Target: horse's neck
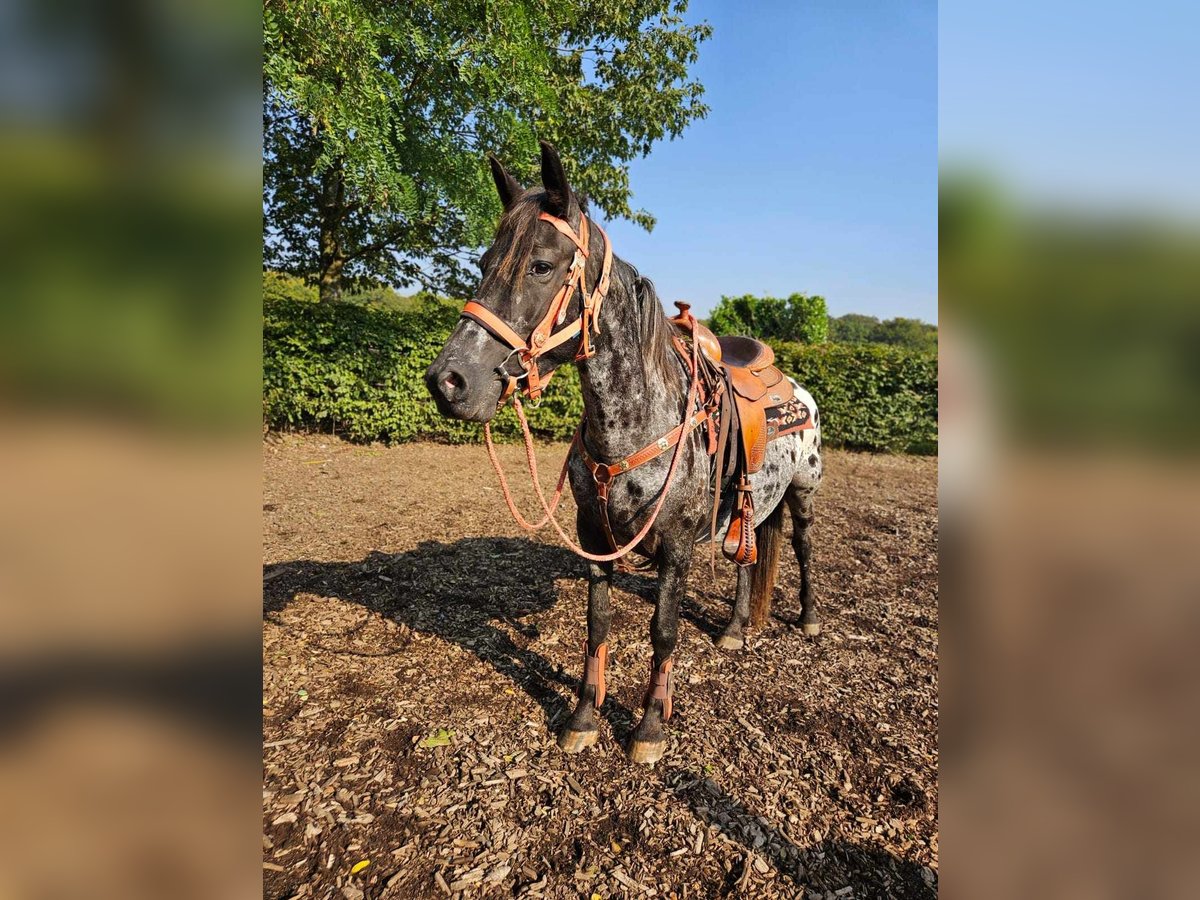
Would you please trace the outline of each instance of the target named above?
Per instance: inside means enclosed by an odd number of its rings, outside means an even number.
[[[639,300],[635,293],[634,280],[627,271],[615,279],[602,308],[599,335],[593,335],[594,355],[579,363],[586,421],[586,440],[590,451],[603,460],[614,461],[635,452],[663,435],[679,422],[686,385],[681,367],[669,355],[665,366],[652,362],[659,356],[647,343],[655,339],[655,332],[643,333]]]

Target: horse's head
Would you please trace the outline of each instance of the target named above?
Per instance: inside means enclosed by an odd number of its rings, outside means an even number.
[[[598,252],[587,261],[572,238],[551,220],[558,219],[580,236],[584,210],[567,183],[559,156],[551,145],[541,142],[542,188],[524,189],[494,157],[489,157],[492,173],[504,210],[494,241],[479,261],[482,276],[476,295],[426,375],[426,384],[442,415],[487,423],[494,415],[512,376],[520,378],[523,385],[542,381],[560,364],[574,359],[582,346],[579,327],[570,333],[571,323],[582,318],[585,284],[595,284],[601,265]],[[530,356],[514,348],[521,344],[536,351]],[[558,310],[549,322],[545,321],[554,307]],[[588,242],[585,224],[581,240]]]

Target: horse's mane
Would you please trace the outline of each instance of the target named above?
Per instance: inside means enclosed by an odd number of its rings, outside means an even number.
[[[632,264],[624,263],[628,270],[628,285],[624,285],[637,309],[640,341],[647,365],[656,367],[661,373],[666,374],[674,352],[671,341],[671,329],[653,283],[649,278],[642,276]]]

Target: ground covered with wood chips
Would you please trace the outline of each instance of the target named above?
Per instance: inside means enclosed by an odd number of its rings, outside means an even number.
[[[270,435],[264,444],[264,894],[266,898],[561,897],[677,897],[925,898],[937,895],[938,612],[936,459],[829,452],[813,535],[814,582],[824,631],[816,639],[801,636],[797,565],[786,549],[771,622],[739,653],[718,652],[712,642],[727,620],[736,574],[720,559],[714,584],[706,550],[698,550],[681,622],[675,700],[667,753],[653,769],[629,763],[623,752],[647,680],[653,580],[641,574],[617,574],[604,722],[598,746],[570,758],[557,749],[555,735],[573,704],[586,632],[585,565],[545,535],[531,541],[511,522],[482,448],[418,444],[389,448],[354,445],[329,437]],[[519,446],[500,448],[526,512],[535,509]],[[539,451],[544,480],[556,473],[564,445]],[[574,522],[569,499],[562,518]]]

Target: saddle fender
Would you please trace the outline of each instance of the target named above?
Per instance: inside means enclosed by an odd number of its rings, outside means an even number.
[[[767,442],[774,436],[768,434],[766,412],[768,408],[780,406],[793,398],[794,391],[791,383],[778,368],[772,365],[756,373],[747,368],[733,368],[729,370],[740,423],[740,434],[745,455],[747,475],[760,471],[765,457]]]

